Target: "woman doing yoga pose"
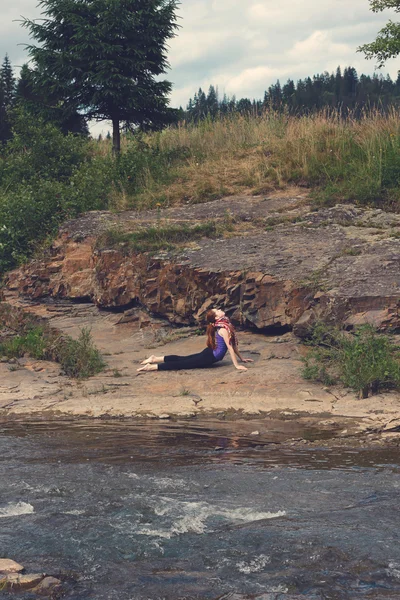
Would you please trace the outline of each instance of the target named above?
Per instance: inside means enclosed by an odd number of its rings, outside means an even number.
[[[148,358],[141,363],[143,365],[137,372],[176,370],[200,368],[209,367],[223,359],[228,350],[235,368],[246,372],[247,368],[238,364],[238,359],[245,363],[253,362],[252,359],[247,359],[242,357],[238,350],[238,343],[236,333],[232,324],[223,311],[219,309],[212,309],[206,314],[207,328],[207,346],[202,352],[186,356],[169,355],[157,357],[153,355]]]

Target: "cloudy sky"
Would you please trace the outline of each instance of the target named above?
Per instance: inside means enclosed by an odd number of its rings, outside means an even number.
[[[355,51],[359,45],[373,40],[376,34],[393,15],[390,11],[376,14],[369,11],[369,0],[182,0],[179,11],[181,28],[176,38],[170,42],[169,58],[171,67],[167,78],[173,82],[172,106],[186,106],[188,99],[201,87],[207,91],[210,84],[218,86],[220,92],[239,97],[262,98],[264,90],[278,79],[283,83],[289,78],[297,79],[325,71],[334,71],[338,65],[345,66],[352,65],[360,72],[372,74],[375,66],[373,61],[367,61]],[[0,10],[0,58],[7,52],[14,66],[18,67],[27,60],[23,44],[28,42],[27,33],[16,20],[21,17],[35,18],[41,16],[36,0],[3,0]],[[400,65],[400,58],[389,61],[382,72],[396,78]]]

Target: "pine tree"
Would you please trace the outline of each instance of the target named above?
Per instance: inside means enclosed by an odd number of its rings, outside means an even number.
[[[283,102],[282,90],[281,85],[279,79],[275,85],[270,86],[268,90],[268,95],[270,107],[275,110],[280,110],[282,106]]]
[[[237,102],[236,109],[238,112],[244,115],[253,113],[252,112],[253,106],[251,100],[247,98],[242,98]]]
[[[192,106],[192,119],[196,122],[200,121],[206,117],[208,113],[207,97],[201,87],[198,91],[194,96]]]
[[[16,104],[20,103],[32,101],[34,96],[33,91],[33,82],[32,73],[29,67],[26,63],[22,65],[17,83],[16,84],[15,94]]]
[[[282,89],[282,95],[284,104],[290,108],[291,109],[293,109],[295,105],[295,94],[296,90],[295,85],[293,80],[289,79]]]
[[[0,75],[3,92],[3,101],[5,106],[7,110],[12,107],[15,95],[15,79],[12,67],[7,54],[6,54],[1,67],[0,71]]]
[[[0,83],[0,142],[5,143],[11,136],[11,129],[5,103],[5,94],[3,88],[1,80]]]
[[[218,94],[214,86],[210,84],[209,91],[207,97],[207,111],[209,115],[213,118],[215,118],[218,113],[219,109]]]
[[[342,91],[343,83],[342,74],[340,66],[337,67],[335,78],[335,93],[336,103],[339,104],[342,100]]]
[[[55,93],[45,92],[37,81],[37,73],[31,70],[26,63],[21,68],[20,75],[16,85],[15,98],[15,105],[30,113],[35,117],[41,118],[46,122],[51,122],[60,129],[65,134],[71,132],[77,134],[88,135],[89,133],[85,116],[78,113],[75,106],[69,106]]]
[[[174,36],[177,28],[177,0],[41,0],[44,19],[39,21],[24,20],[23,24],[38,44],[28,46],[29,53],[34,62],[37,80],[46,94],[54,94],[63,99],[66,106],[78,109],[89,118],[112,120],[113,128],[113,149],[117,154],[120,150],[120,125],[158,128],[175,118],[175,111],[168,108],[168,96],[171,90],[171,83],[158,79],[168,68],[166,42]]]
[[[7,54],[6,54],[0,69],[0,140],[3,144],[12,137],[11,124],[11,110],[14,104],[15,92],[15,79],[10,61]]]
[[[358,75],[356,69],[349,67],[345,69],[343,76],[343,91],[345,96],[349,98],[354,98],[356,97],[358,81]]]

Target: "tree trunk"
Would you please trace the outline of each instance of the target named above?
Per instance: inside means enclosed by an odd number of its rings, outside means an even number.
[[[114,156],[116,157],[119,155],[120,151],[120,136],[119,119],[117,118],[113,118],[112,120],[113,132],[113,146],[112,151]]]

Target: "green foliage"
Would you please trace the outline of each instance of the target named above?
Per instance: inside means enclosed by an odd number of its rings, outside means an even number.
[[[8,110],[12,107],[14,101],[15,93],[15,87],[16,85],[12,67],[9,58],[7,54],[6,54],[1,67],[0,72],[0,77],[1,87],[3,91],[3,99],[4,105]]]
[[[330,385],[338,381],[357,392],[364,398],[370,393],[376,393],[380,390],[400,387],[400,358],[399,349],[389,336],[377,333],[373,327],[368,325],[362,326],[352,334],[347,333],[336,328],[329,327],[322,323],[317,323],[314,327],[307,343],[312,348],[304,360],[303,377],[310,380],[319,381],[326,385]]]
[[[24,334],[15,336],[0,343],[0,355],[10,358],[20,358],[26,353],[36,359],[44,359],[46,356],[46,342],[43,328],[39,327],[33,327]]]
[[[83,328],[78,339],[74,341],[71,337],[64,343],[59,352],[59,361],[66,375],[77,378],[86,378],[101,372],[105,367],[105,363],[100,353],[95,347],[92,340],[90,329]]]
[[[34,183],[41,180],[55,180],[65,183],[85,159],[87,154],[87,143],[79,137],[71,135],[64,136],[55,126],[42,120],[36,121],[30,114],[20,111],[15,114],[14,125],[14,137],[7,145],[0,174],[0,184],[4,187],[15,187],[23,183]]]
[[[75,340],[68,336],[64,336],[37,317],[5,303],[0,303],[0,329],[3,324],[6,328],[7,336],[0,341],[0,356],[5,356],[9,358],[19,358],[27,354],[36,359],[53,360],[59,362],[67,375],[78,378],[86,378],[103,370],[106,366],[101,354],[94,346],[89,329],[82,329],[79,338]],[[11,337],[7,334],[10,329],[18,333]]]
[[[7,53],[0,69],[0,142],[5,143],[11,136],[11,112],[14,104],[15,94],[15,79],[11,65]]]
[[[50,234],[54,234],[62,221],[75,217],[83,211],[106,208],[111,184],[109,178],[111,160],[92,155],[90,142],[71,134],[64,136],[54,125],[33,119],[30,114],[20,111],[15,114],[14,137],[7,145],[0,159],[0,273],[26,259],[32,252],[36,244]]]
[[[98,0],[94,2],[83,2],[79,0],[41,0],[43,19],[35,21],[26,19],[22,22],[38,45],[27,46],[35,68],[35,79],[45,92],[63,98],[65,105],[85,110],[85,116],[111,120],[113,124],[114,149],[119,151],[119,124],[123,121],[126,125],[159,126],[174,119],[176,113],[168,108],[168,96],[172,84],[159,78],[168,68],[166,49],[167,41],[174,36],[177,28],[177,0],[153,0],[147,3],[140,0]]]
[[[349,66],[342,71],[339,66],[335,73],[324,72],[298,80],[296,85],[290,78],[285,85],[281,86],[279,80],[265,91],[263,99],[253,100],[246,98],[238,99],[224,95],[222,99],[218,97],[217,90],[211,86],[208,97],[201,88],[189,101],[186,109],[183,113],[181,120],[197,123],[206,120],[213,120],[220,117],[238,114],[246,116],[274,115],[278,111],[284,118],[288,114],[299,116],[317,113],[323,109],[333,110],[345,117],[354,114],[361,118],[365,109],[377,109],[381,112],[385,112],[389,106],[399,103],[400,89],[400,77],[394,82],[389,75],[384,77],[375,73],[371,76],[363,74],[359,75],[354,67]],[[393,31],[400,26],[394,24]],[[390,2],[391,0],[383,0],[383,2]],[[394,2],[398,4],[398,0],[392,0]],[[279,126],[279,120],[275,123]]]
[[[380,132],[376,135],[371,135],[368,140],[356,136],[352,128],[343,124],[341,136],[321,137],[319,151],[315,151],[309,156],[307,168],[307,180],[315,189],[313,195],[315,199],[329,205],[339,201],[351,201],[359,204],[392,207],[396,205],[400,198],[399,190],[400,176],[400,133]],[[294,182],[301,181],[305,173],[296,173],[294,170],[292,178]]]
[[[215,222],[207,222],[207,223],[190,226],[185,224],[181,225],[155,226],[151,227],[131,233],[126,233],[116,229],[111,229],[106,231],[100,235],[97,241],[97,249],[110,248],[117,248],[126,252],[132,251],[143,252],[173,249],[175,244],[187,242],[205,237],[215,237],[217,234],[217,227]]]
[[[153,144],[151,145],[145,142],[140,134],[129,137],[123,152],[119,155],[114,167],[113,177],[115,186],[119,192],[124,192],[130,196],[141,193],[145,189],[151,188],[153,183],[162,184],[169,184],[174,178],[174,166],[186,158],[187,154],[186,149],[170,150],[172,149],[162,149],[159,142],[161,137],[154,133]],[[159,199],[153,203],[155,205]]]
[[[60,90],[45,90],[38,80],[36,72],[30,69],[28,65],[24,64],[21,68],[19,78],[16,86],[14,103],[18,108],[23,110],[31,115],[33,119],[38,119],[52,124],[65,134],[69,133],[80,134],[88,136],[87,120],[85,116],[80,114],[74,105],[68,105],[60,95]]]
[[[358,48],[358,51],[365,53],[367,59],[377,58],[379,67],[383,67],[385,63],[388,59],[396,57],[400,54],[400,23],[396,23],[390,20],[379,32],[375,41],[364,45]],[[400,0],[370,0],[371,10],[374,12],[381,12],[387,9],[393,9],[397,12],[400,12]]]

